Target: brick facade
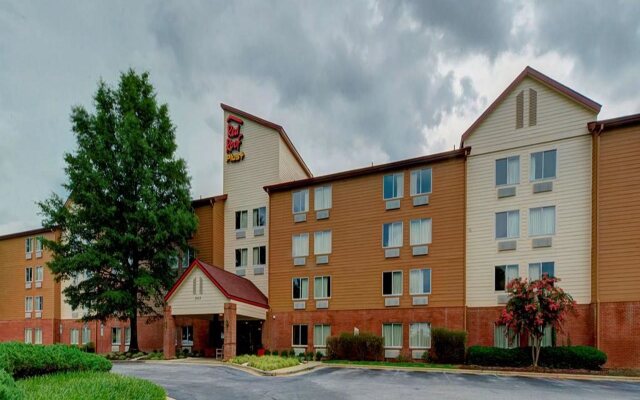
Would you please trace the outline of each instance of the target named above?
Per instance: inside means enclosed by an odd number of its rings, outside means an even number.
[[[637,368],[640,364],[640,302],[612,302],[610,303],[601,303],[599,313],[600,317],[599,336],[599,346],[608,356],[607,367],[629,367]]]

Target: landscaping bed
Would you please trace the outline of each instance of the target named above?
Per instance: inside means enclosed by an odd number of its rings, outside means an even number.
[[[250,355],[241,355],[230,360],[231,363],[239,365],[244,365],[265,371],[271,371],[284,368],[295,366],[300,364],[300,360],[295,357],[285,357],[269,355],[262,356]]]
[[[138,360],[163,360],[164,358],[163,352],[159,351],[155,351],[150,353],[142,352],[133,353],[129,352],[113,352],[105,354],[105,358],[109,360],[115,361]],[[187,358],[186,357],[178,357],[181,358]]]
[[[374,366],[398,367],[421,368],[435,368],[452,369],[459,368],[458,366],[450,364],[438,364],[421,362],[387,361],[361,361],[339,360],[325,360],[324,363],[329,364],[351,365]]]

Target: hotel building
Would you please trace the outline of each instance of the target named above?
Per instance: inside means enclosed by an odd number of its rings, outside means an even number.
[[[640,176],[640,115],[597,121],[600,105],[531,68],[526,68],[464,134],[459,149],[380,165],[314,177],[280,125],[223,104],[224,143],[223,194],[191,202],[200,224],[177,265],[179,279],[166,296],[165,317],[148,325],[143,317],[138,322],[140,346],[144,351],[163,349],[168,358],[185,349],[223,358],[264,348],[275,350],[325,351],[327,337],[345,332],[371,332],[384,337],[386,357],[420,357],[430,346],[432,327],[467,330],[470,344],[505,346],[502,328],[494,323],[506,301],[505,285],[516,276],[535,279],[546,273],[562,278],[560,285],[576,298],[579,313],[568,320],[564,334],[548,330],[544,345],[586,344],[600,347],[609,354],[609,366],[640,366],[640,293],[640,274],[634,268],[639,255],[640,206],[636,206]],[[17,340],[35,343],[95,343],[99,352],[126,351],[129,325],[119,321],[81,323],[82,310],[71,310],[61,292],[69,282],[56,283],[45,265],[50,257],[46,250],[39,251],[37,236],[58,237],[58,231],[38,230],[0,236],[0,271],[6,279],[0,280],[0,340]]]

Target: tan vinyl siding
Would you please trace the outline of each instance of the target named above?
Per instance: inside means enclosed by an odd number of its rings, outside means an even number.
[[[428,206],[413,207],[410,192],[410,169],[396,171],[404,173],[404,193],[399,210],[386,211],[383,199],[383,174],[374,174],[332,182],[332,206],[329,219],[317,221],[314,210],[307,213],[307,222],[294,223],[292,212],[292,191],[272,193],[270,207],[271,220],[270,285],[270,305],[273,312],[293,311],[292,277],[309,277],[309,297],[306,310],[315,310],[313,279],[317,276],[331,276],[331,297],[328,310],[385,309],[382,293],[382,271],[403,270],[403,293],[400,299],[400,308],[412,308],[412,297],[409,293],[409,270],[416,268],[432,268],[431,290],[428,307],[462,306],[464,302],[463,266],[464,260],[464,158],[459,158],[430,165],[433,169],[433,189]],[[410,244],[410,219],[432,218],[432,242],[429,246],[429,255],[413,257]],[[396,221],[403,221],[403,243],[399,258],[385,259],[382,244],[382,224]],[[322,230],[332,230],[332,251],[327,265],[316,265],[313,253],[314,245],[313,233]],[[292,257],[292,234],[309,232],[309,255],[306,266],[294,267]],[[309,188],[309,209],[313,210],[314,186]]]
[[[608,131],[599,136],[600,144],[599,152],[597,200],[598,204],[597,222],[598,242],[598,251],[599,301],[604,302],[629,301],[640,301],[640,269],[638,265],[640,257],[640,176],[640,126]]]

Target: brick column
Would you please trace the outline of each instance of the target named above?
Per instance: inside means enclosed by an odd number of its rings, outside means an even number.
[[[164,328],[163,347],[164,359],[171,359],[175,358],[176,354],[175,350],[176,330],[175,321],[171,311],[171,306],[166,306],[164,313]]]
[[[228,360],[236,356],[236,324],[237,320],[236,309],[236,304],[232,303],[225,303],[224,308],[224,361]]]

